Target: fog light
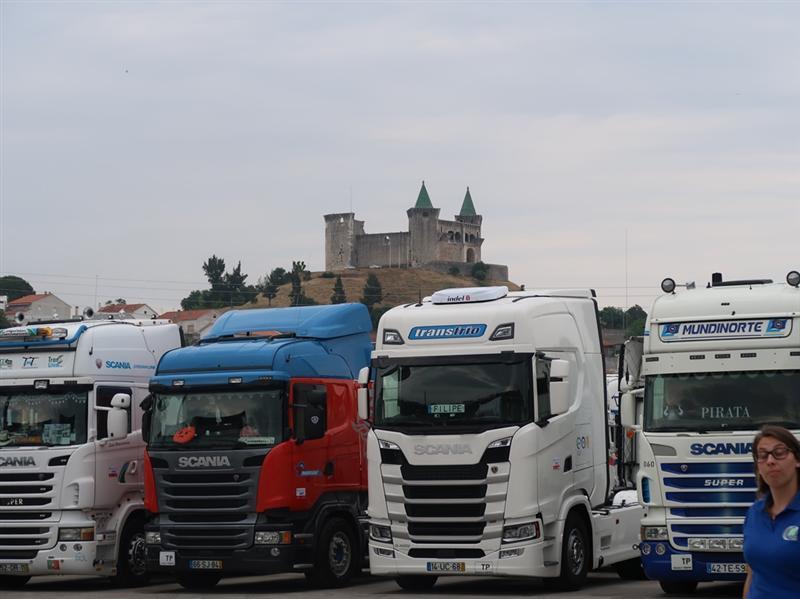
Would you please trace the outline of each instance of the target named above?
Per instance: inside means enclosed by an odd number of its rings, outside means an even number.
[[[47,389],[49,384],[49,380],[45,379],[43,380],[35,380],[34,383],[34,389],[39,390],[45,390]]]
[[[511,558],[520,556],[524,553],[524,548],[515,548],[513,549],[505,549],[500,551],[499,556],[500,559]]]
[[[73,547],[75,551],[79,552],[82,551],[83,547],[81,544],[75,544]]]
[[[67,550],[67,546],[66,544],[62,544],[59,546],[59,550],[62,551],[62,552]]]
[[[649,555],[651,552],[651,546],[647,543],[642,543],[641,545],[640,543],[640,548],[642,555]]]
[[[94,527],[85,527],[83,528],[63,528],[59,529],[59,540],[72,541],[90,541],[94,540]]]
[[[394,558],[395,554],[394,550],[378,547],[374,547],[373,552],[377,555],[385,557],[389,557]]]
[[[270,549],[270,555],[274,557],[278,557],[279,556],[281,552],[279,548],[278,547],[274,547]]]
[[[664,555],[666,551],[666,549],[664,544],[659,543],[655,545],[655,553],[660,556]]]
[[[146,544],[151,545],[160,545],[161,541],[160,532],[146,532],[145,535]]]

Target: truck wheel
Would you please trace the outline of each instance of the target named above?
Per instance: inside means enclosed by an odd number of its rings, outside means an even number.
[[[203,590],[210,589],[217,585],[222,578],[222,575],[209,573],[194,573],[190,574],[183,574],[177,575],[177,582],[184,588],[191,590]]]
[[[22,576],[0,575],[0,589],[16,589],[21,588],[30,580],[31,576]]]
[[[404,590],[414,592],[420,592],[430,590],[436,584],[438,577],[436,576],[418,575],[403,575],[405,576],[400,576],[395,579],[396,583]]]
[[[332,518],[325,523],[320,532],[317,544],[313,570],[305,572],[307,579],[311,585],[320,588],[331,588],[345,586],[353,576],[360,563],[360,555],[352,528],[347,521],[341,518]]]
[[[582,520],[576,513],[572,511],[567,518],[563,536],[561,558],[561,572],[559,578],[553,581],[553,586],[560,591],[573,591],[583,587],[592,559],[588,533]]]
[[[663,591],[667,594],[693,594],[699,583],[695,581],[658,581]]]
[[[620,562],[614,565],[615,570],[621,579],[626,580],[646,580],[647,578],[642,567],[640,558],[636,558]]]
[[[141,521],[135,520],[129,522],[123,530],[116,567],[117,573],[111,579],[112,584],[117,587],[132,587],[141,586],[147,583],[149,577],[146,567],[146,553],[145,536]]]

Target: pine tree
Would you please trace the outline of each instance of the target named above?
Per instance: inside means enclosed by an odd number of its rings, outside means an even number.
[[[333,289],[333,293],[330,299],[331,304],[339,304],[347,302],[344,287],[341,278],[341,276],[337,276]]]
[[[382,290],[380,282],[374,273],[370,273],[367,279],[364,287],[362,293],[361,303],[365,304],[368,308],[372,309],[373,305],[382,301]]]

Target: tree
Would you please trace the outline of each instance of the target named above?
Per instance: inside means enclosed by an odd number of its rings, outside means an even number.
[[[625,323],[626,321],[625,334],[629,337],[642,335],[647,321],[647,313],[638,305],[634,305],[625,312]]]
[[[341,278],[341,276],[337,276],[333,289],[333,294],[331,295],[330,302],[332,304],[339,304],[347,302],[344,287]]]
[[[366,305],[369,309],[372,309],[373,305],[382,301],[382,290],[380,282],[376,275],[374,273],[370,273],[363,288],[361,302]]]
[[[609,329],[620,329],[624,328],[624,314],[622,309],[618,307],[608,306],[599,311],[599,319],[602,326]]]
[[[4,310],[0,310],[0,329],[7,328],[13,325],[12,324],[7,318],[6,318]]]
[[[481,261],[474,263],[471,269],[471,276],[478,281],[483,281],[486,279],[488,271],[486,264]]]
[[[224,259],[216,257],[216,255],[212,255],[203,265],[203,270],[212,289],[216,289],[222,286],[224,282],[225,264]]]
[[[114,300],[107,300],[104,305],[126,305],[127,301],[123,298],[117,298]]]
[[[20,277],[12,275],[9,275],[0,277],[0,295],[6,295],[9,303],[23,296],[35,293],[33,287],[27,281]]]

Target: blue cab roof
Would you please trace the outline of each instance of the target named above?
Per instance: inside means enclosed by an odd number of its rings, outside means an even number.
[[[275,381],[299,377],[356,379],[360,369],[369,364],[371,346],[371,322],[367,308],[361,304],[341,304],[337,305],[230,311],[221,316],[197,345],[173,350],[163,355],[150,386],[172,386],[174,379],[181,379],[185,388],[227,384],[230,377],[241,377],[244,383],[251,383],[268,377]],[[258,336],[266,331],[274,331],[273,336]]]

